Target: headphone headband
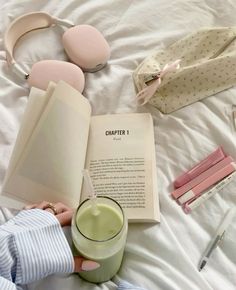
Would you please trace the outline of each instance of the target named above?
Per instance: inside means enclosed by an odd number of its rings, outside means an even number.
[[[53,25],[62,25],[68,27],[73,27],[74,25],[73,23],[67,20],[62,19],[53,17],[47,13],[43,12],[33,12],[24,15],[17,18],[11,23],[6,32],[4,36],[4,47],[5,45],[7,63],[14,66],[18,74],[22,75],[23,73],[26,79],[28,74],[24,72],[20,66],[16,62],[13,56],[13,53],[15,45],[19,39],[21,37],[28,32],[36,29],[45,28],[49,27]]]
[[[6,54],[6,61],[13,72],[21,78],[24,77],[29,85],[45,90],[46,90],[50,81],[57,83],[58,81],[63,80],[79,91],[83,92],[85,79],[82,69],[87,72],[94,72],[99,70],[105,66],[110,56],[110,48],[107,42],[101,33],[94,27],[87,24],[75,25],[70,21],[54,17],[44,12],[34,12],[26,14],[15,19],[8,27],[4,36],[4,43]],[[13,55],[15,46],[19,38],[28,32],[37,29],[46,28],[55,25],[66,26],[68,29],[62,34],[62,44],[70,62],[55,60],[41,60],[33,64],[29,74],[25,72],[21,65],[16,62]]]

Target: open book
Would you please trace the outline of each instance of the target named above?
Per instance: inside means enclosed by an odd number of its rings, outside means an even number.
[[[33,88],[31,90],[28,103],[6,175],[0,200],[1,204],[6,204],[10,207],[20,207],[24,203],[32,203],[47,200],[51,202],[62,202],[74,208],[78,206],[81,201],[88,197],[88,193],[83,185],[83,177],[82,170],[85,168],[89,169],[95,190],[98,195],[106,195],[113,198],[119,202],[125,211],[129,221],[154,222],[160,220],[155,154],[153,123],[151,115],[146,113],[118,114],[91,116],[91,107],[87,99],[63,81],[56,84],[50,84],[46,92]]]

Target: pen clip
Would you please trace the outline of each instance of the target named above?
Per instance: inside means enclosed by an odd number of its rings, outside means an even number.
[[[225,231],[226,232],[225,230],[221,235],[217,243],[217,246],[221,243],[225,235]]]

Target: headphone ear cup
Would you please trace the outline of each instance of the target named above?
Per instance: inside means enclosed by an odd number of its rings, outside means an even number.
[[[84,75],[82,71],[79,67],[74,64],[67,62],[63,61],[51,60],[43,60],[34,64],[29,75],[28,82],[30,86],[33,86],[43,90],[46,90],[50,81],[52,81],[56,83],[61,80],[66,82],[77,90],[82,93],[85,83],[85,79]]]
[[[96,71],[102,68],[107,62],[110,57],[110,48],[106,40],[101,33],[95,27],[88,25],[78,25],[71,28],[66,31],[63,35],[62,41],[65,50],[67,54],[71,61],[81,67],[85,71],[91,72]]]

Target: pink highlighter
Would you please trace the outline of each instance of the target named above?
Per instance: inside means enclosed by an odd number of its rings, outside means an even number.
[[[200,175],[200,174],[208,169],[226,157],[226,155],[223,150],[221,146],[220,146],[213,152],[200,162],[189,170],[180,176],[175,180],[173,184],[175,189],[180,187],[189,182],[193,179]]]
[[[180,197],[193,188],[202,182],[206,179],[213,175],[220,170],[235,160],[230,156],[228,156],[211,167],[207,170],[203,172],[198,176],[182,186],[182,187],[176,189],[171,193],[172,197],[179,200]]]
[[[178,201],[181,204],[183,204],[187,202],[193,198],[195,198],[199,196],[206,190],[210,187],[218,182],[235,171],[236,169],[236,164],[235,162],[231,162],[231,163],[222,168],[210,176],[202,182],[194,187],[179,198]]]

